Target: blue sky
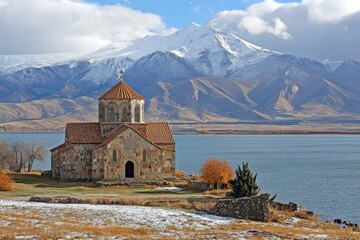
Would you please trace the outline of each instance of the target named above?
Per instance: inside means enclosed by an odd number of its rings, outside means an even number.
[[[203,25],[208,20],[217,13],[224,10],[236,10],[245,9],[255,3],[261,2],[261,0],[119,0],[92,0],[90,1],[101,5],[113,5],[118,4],[142,11],[156,14],[162,17],[163,21],[166,23],[167,27],[171,27],[180,28],[186,26],[188,23],[193,22]],[[299,2],[299,0],[292,1],[286,0],[278,0],[277,2],[285,3],[292,2]]]

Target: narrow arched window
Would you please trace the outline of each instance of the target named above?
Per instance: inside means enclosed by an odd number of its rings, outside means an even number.
[[[123,109],[122,116],[123,122],[127,122],[128,121],[127,118],[127,109],[125,106]]]
[[[136,105],[134,111],[135,109],[134,113],[135,111],[135,122],[140,122],[140,106],[138,105]]]
[[[110,122],[115,122],[115,107],[113,106],[112,105],[109,109],[109,118]]]
[[[99,106],[99,119],[100,121],[104,121],[105,119],[104,120],[105,114],[104,104],[103,106],[102,102]]]
[[[143,149],[142,156],[143,161],[146,161],[147,160],[146,151],[144,150]]]
[[[113,162],[116,162],[117,160],[117,156],[116,151],[113,151]]]

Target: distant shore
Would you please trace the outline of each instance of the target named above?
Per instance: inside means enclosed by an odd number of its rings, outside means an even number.
[[[169,124],[175,134],[202,134],[225,135],[284,135],[307,134],[360,134],[360,123],[329,123],[323,122],[301,123],[293,123],[271,122],[266,123],[258,122],[260,123],[253,122],[255,123],[211,123],[213,124],[203,123],[175,124],[176,123]]]
[[[204,130],[200,130],[195,132],[197,133],[195,134],[199,134],[220,135],[293,135],[300,134],[298,135],[317,134],[345,134],[356,134],[360,134],[360,131],[308,131],[295,131],[297,130],[291,131],[245,131],[234,131],[228,130],[230,131],[224,130],[214,130],[210,131]]]
[[[179,135],[183,134],[185,135],[200,134],[233,135],[237,134],[250,135],[270,135],[321,134],[360,134],[360,121],[350,122],[292,122],[275,121],[271,122],[213,122],[209,123],[199,122],[168,122],[173,133]],[[45,125],[34,125],[30,124],[26,125],[11,124],[0,126],[0,133],[13,133],[17,132],[22,133],[28,132],[37,133],[64,132],[66,123],[63,123],[55,126]]]

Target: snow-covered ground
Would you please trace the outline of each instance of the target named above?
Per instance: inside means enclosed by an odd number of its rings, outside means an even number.
[[[126,239],[129,237],[132,239],[162,239],[193,238],[193,231],[200,231],[201,236],[200,239],[208,239],[208,232],[221,226],[226,226],[236,220],[202,213],[195,213],[158,207],[134,206],[110,205],[70,204],[55,204],[8,200],[0,200],[0,240],[3,237],[19,239],[98,239]],[[40,227],[40,231],[32,230]],[[242,236],[246,233],[238,233]],[[129,234],[128,229],[132,229]],[[185,233],[178,233],[184,231]]]
[[[50,216],[55,215],[59,217],[69,217],[69,213],[71,213],[70,218],[86,223],[87,222],[94,224],[101,224],[106,221],[110,224],[115,224],[120,226],[137,227],[147,227],[164,228],[170,226],[176,226],[180,228],[188,227],[189,228],[201,229],[208,228],[222,224],[226,224],[234,220],[234,219],[199,213],[192,213],[179,210],[161,208],[159,207],[134,206],[112,205],[69,204],[56,204],[40,203],[21,201],[16,201],[0,200],[0,212],[10,211],[11,212],[20,212],[23,214],[36,214]]]
[[[306,225],[301,224],[303,220],[293,217],[288,217],[281,223],[266,223],[247,221],[205,214],[159,207],[111,205],[67,204],[56,204],[9,200],[0,200],[0,239],[49,239],[177,239],[283,239],[284,235],[288,239],[298,238],[305,239],[334,239],[319,228],[309,228],[311,222]],[[338,230],[329,229],[333,232]]]

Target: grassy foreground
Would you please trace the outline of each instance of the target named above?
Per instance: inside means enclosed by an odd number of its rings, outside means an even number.
[[[156,189],[158,187],[131,188],[127,186],[99,187],[92,182],[66,182],[43,177],[37,172],[32,172],[30,173],[15,173],[12,175],[14,180],[13,190],[9,191],[1,192],[0,199],[27,199],[32,196],[45,196],[54,197],[54,196],[82,198],[91,197],[118,197],[145,198],[156,199],[189,198],[206,197],[200,193],[183,193],[179,194],[174,192],[160,191]]]
[[[72,239],[159,239],[237,239],[241,238],[254,239],[360,239],[360,233],[348,228],[341,228],[335,224],[321,221],[315,217],[310,218],[297,213],[276,211],[272,211],[271,223],[264,223],[241,220],[231,220],[215,226],[205,223],[200,227],[196,225],[167,224],[165,227],[161,225],[148,225],[134,226],[132,222],[113,222],[107,212],[86,210],[88,211],[72,209],[50,210],[51,218],[48,211],[39,211],[35,208],[20,206],[10,206],[0,209],[0,239],[61,239],[65,237]],[[31,196],[53,196],[101,199],[107,199],[110,204],[112,200],[125,199],[123,203],[131,205],[146,205],[144,200],[175,200],[191,198],[198,198],[219,197],[200,193],[188,193],[182,194],[165,192],[150,188],[130,188],[125,186],[109,187],[96,187],[94,183],[80,182],[62,182],[47,178],[41,177],[39,173],[22,173],[13,175],[15,181],[13,191],[5,192],[0,192],[0,199],[9,200],[27,200]],[[169,205],[169,207],[188,208],[184,205]],[[164,207],[164,203],[159,206]],[[53,205],[49,204],[49,208]]]

